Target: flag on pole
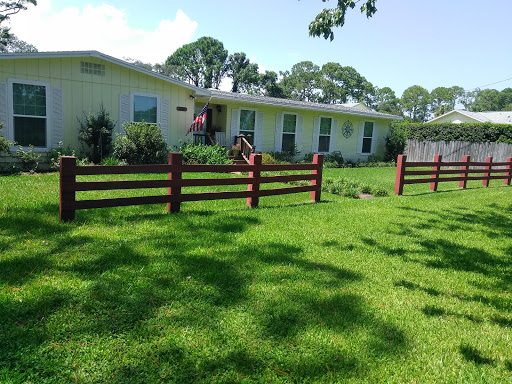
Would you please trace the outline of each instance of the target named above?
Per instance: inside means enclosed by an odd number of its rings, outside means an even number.
[[[186,134],[187,136],[190,132],[199,131],[201,130],[205,119],[206,119],[209,104],[209,100],[205,106],[204,106],[202,110],[195,119],[190,127],[187,132]]]

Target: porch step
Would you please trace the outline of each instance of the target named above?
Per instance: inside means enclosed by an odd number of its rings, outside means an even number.
[[[233,157],[235,156],[229,156],[227,157],[233,161],[233,164],[247,164],[246,160],[241,156]]]

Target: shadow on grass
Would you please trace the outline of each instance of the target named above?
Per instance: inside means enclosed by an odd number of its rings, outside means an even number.
[[[458,347],[460,352],[466,361],[474,363],[480,365],[488,365],[496,363],[493,359],[485,357],[478,349],[467,344],[462,344]]]
[[[302,247],[282,242],[249,244],[237,241],[239,235],[262,223],[256,218],[239,217],[231,211],[218,212],[202,210],[173,215],[160,214],[160,209],[120,211],[99,210],[84,212],[75,223],[59,224],[54,203],[36,209],[3,215],[0,219],[0,232],[15,241],[0,245],[8,254],[0,260],[0,282],[3,296],[0,306],[1,361],[6,372],[27,374],[36,381],[61,382],[71,380],[69,362],[84,355],[94,359],[105,354],[113,340],[132,340],[133,345],[151,345],[161,339],[169,343],[153,355],[142,352],[139,358],[129,362],[112,358],[120,351],[107,353],[109,370],[88,372],[100,381],[107,381],[115,374],[115,381],[155,382],[165,375],[165,367],[169,367],[169,377],[178,382],[188,382],[225,372],[241,374],[232,381],[248,376],[255,379],[270,371],[303,380],[334,376],[338,378],[363,376],[363,364],[355,353],[343,353],[317,336],[317,332],[332,332],[342,338],[356,333],[364,335],[370,356],[394,355],[408,346],[403,332],[377,317],[362,296],[339,291],[349,283],[364,277],[347,269],[305,259]],[[226,311],[245,318],[241,327],[249,327],[256,340],[272,347],[268,350],[249,344],[236,326],[223,324]],[[191,345],[206,330],[212,333],[203,354]],[[79,349],[55,347],[74,340],[96,341]],[[290,348],[295,343],[302,344],[304,355],[298,359]],[[160,369],[148,370],[147,365],[158,356]],[[315,335],[310,343],[304,344],[299,339],[311,333]],[[310,360],[308,354],[321,350],[320,357]],[[156,335],[151,332],[168,328],[168,332]],[[265,295],[258,289],[269,289],[273,294]]]

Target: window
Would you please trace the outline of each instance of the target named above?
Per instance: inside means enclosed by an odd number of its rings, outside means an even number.
[[[240,112],[240,127],[239,134],[242,135],[248,136],[247,141],[252,145],[254,142],[255,129],[256,117],[256,111],[252,110],[246,110],[242,109]]]
[[[371,153],[372,151],[372,143],[374,131],[374,123],[372,122],[365,122],[364,125],[363,129],[362,144],[361,152],[364,153]]]
[[[281,151],[292,151],[295,149],[296,137],[297,119],[297,115],[291,114],[286,114],[286,112],[283,116],[283,124],[282,147]]]
[[[81,73],[89,74],[94,75],[105,76],[105,65],[88,62],[83,62],[82,60],[81,65]]]
[[[12,85],[13,117],[14,129],[14,139],[19,145],[24,146],[47,147],[47,85],[13,82]]]
[[[133,117],[132,121],[137,122],[144,122],[154,124],[158,123],[157,115],[158,111],[158,98],[155,96],[133,95]]]
[[[331,133],[332,119],[330,118],[321,117],[320,120],[319,138],[318,145],[318,152],[329,152],[330,146]]]

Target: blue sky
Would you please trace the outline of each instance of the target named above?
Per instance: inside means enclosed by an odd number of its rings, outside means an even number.
[[[120,58],[129,57],[152,63],[161,62],[179,46],[205,36],[210,36],[222,41],[230,53],[243,51],[262,68],[278,72],[288,70],[298,61],[309,60],[320,66],[331,61],[353,67],[377,87],[390,86],[398,96],[410,85],[421,85],[430,91],[436,87],[458,85],[466,89],[479,87],[501,89],[512,86],[512,45],[510,27],[512,0],[428,0],[377,0],[378,12],[369,20],[357,10],[348,11],[346,26],[335,30],[334,42],[308,37],[308,24],[323,7],[336,4],[335,0],[324,3],[320,0],[265,0],[253,1],[229,0],[207,1],[203,0],[175,1],[152,0],[145,5],[139,1],[106,0],[100,1],[38,0],[38,5],[12,17],[11,25],[14,33],[42,50],[75,50],[94,49]]]

